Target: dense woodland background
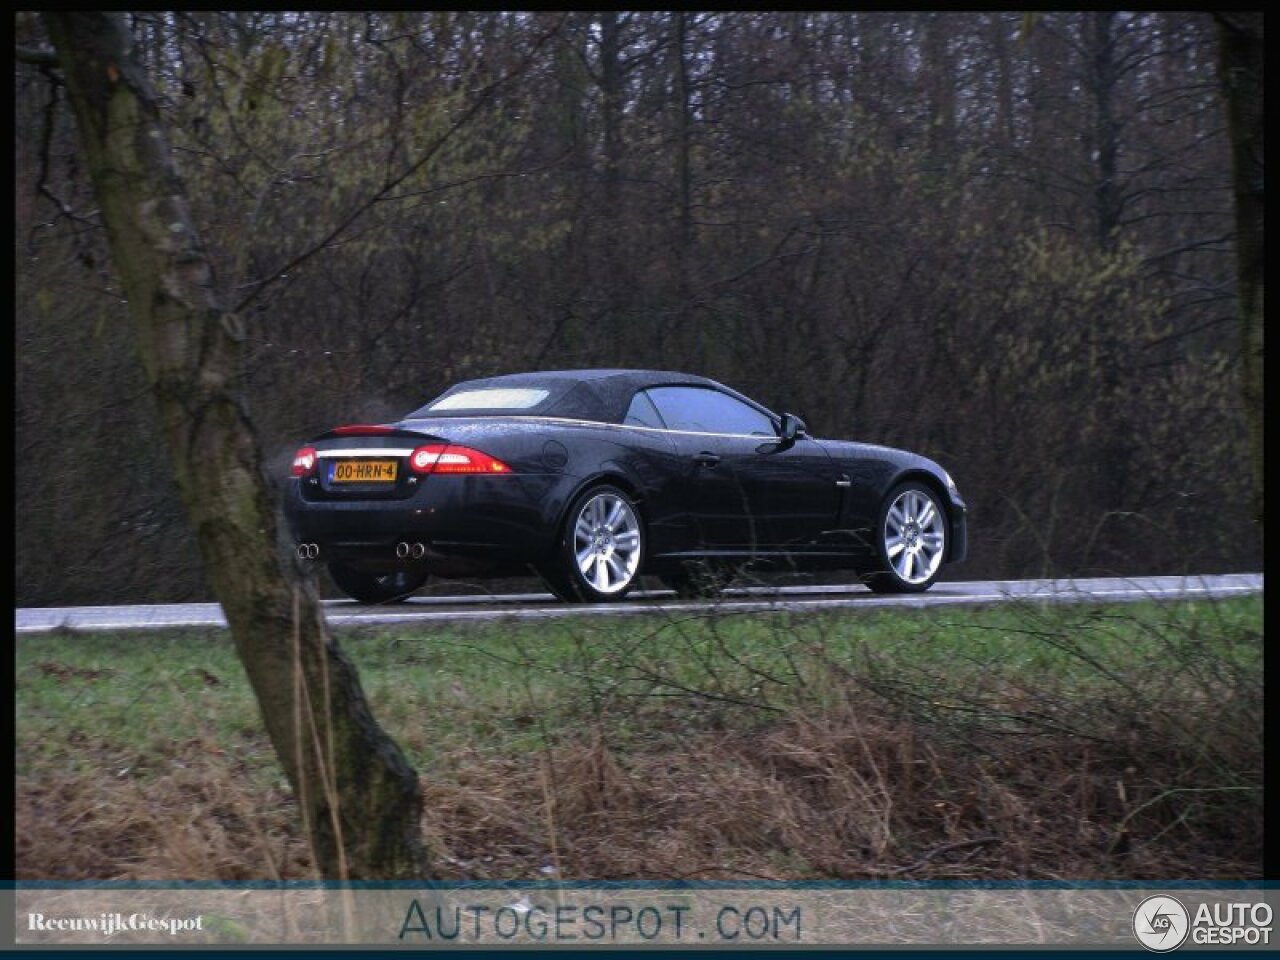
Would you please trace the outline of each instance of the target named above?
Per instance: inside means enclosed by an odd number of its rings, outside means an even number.
[[[648,365],[706,374],[807,419],[814,434],[909,446],[944,463],[971,504],[971,559],[952,577],[1189,573],[1261,568],[1240,387],[1230,164],[1213,21],[1206,13],[1045,12],[1028,30],[1018,13],[453,13],[145,13],[132,18],[136,41],[162,97],[195,217],[247,339],[252,413],[277,480],[301,440],[336,423],[396,418],[458,379],[533,368]],[[48,69],[15,65],[16,592],[19,605],[210,599],[176,491],[67,109]],[[41,43],[37,19],[18,15],[18,41]]]

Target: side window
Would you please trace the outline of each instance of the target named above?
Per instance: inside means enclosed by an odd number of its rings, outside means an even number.
[[[666,426],[650,398],[645,391],[641,390],[636,393],[624,419],[624,424],[662,429]]]
[[[647,393],[668,427],[674,430],[725,434],[775,436],[774,424],[768,416],[751,406],[714,389],[695,387],[672,386],[652,388]]]

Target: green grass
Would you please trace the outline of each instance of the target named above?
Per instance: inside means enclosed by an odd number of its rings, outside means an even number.
[[[1243,671],[1261,677],[1261,597],[1225,601],[1091,607],[1053,606],[808,616],[769,614],[501,622],[443,626],[426,633],[410,628],[343,631],[340,640],[357,665],[376,716],[424,772],[463,745],[495,753],[532,750],[592,723],[607,722],[618,736],[662,737],[664,728],[749,722],[819,705],[834,693],[831,678],[847,671],[933,713],[988,698],[991,692],[1041,691],[1081,699],[1128,691],[1135,697],[1177,692],[1190,671],[1201,685]],[[16,652],[18,775],[48,762],[87,763],[76,743],[161,756],[176,742],[209,736],[226,748],[244,750],[261,738],[259,714],[227,633],[220,631],[23,635]]]

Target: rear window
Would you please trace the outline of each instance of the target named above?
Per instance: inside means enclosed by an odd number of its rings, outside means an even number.
[[[549,391],[545,389],[527,388],[494,387],[459,391],[440,398],[428,405],[424,410],[429,412],[471,410],[526,410],[536,406],[548,397]]]

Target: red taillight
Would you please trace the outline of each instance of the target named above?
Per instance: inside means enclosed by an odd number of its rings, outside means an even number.
[[[462,446],[439,444],[431,444],[416,448],[410,458],[410,467],[415,473],[424,474],[436,473],[443,474],[508,474],[512,472],[510,466],[482,452]]]
[[[299,449],[294,458],[292,465],[292,475],[296,477],[310,476],[315,470],[317,459],[317,454],[315,449],[309,446]]]
[[[333,428],[329,433],[341,435],[384,435],[394,432],[394,428],[384,425],[370,425],[357,424],[353,425],[344,425]]]

